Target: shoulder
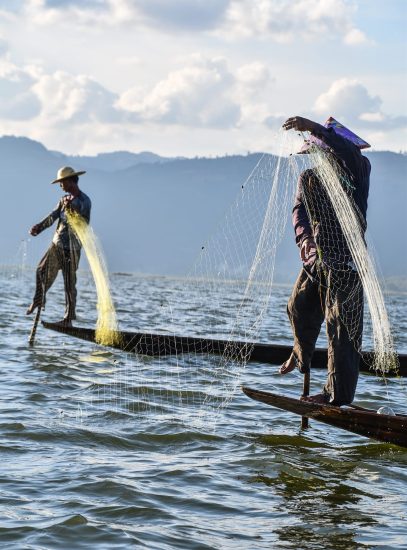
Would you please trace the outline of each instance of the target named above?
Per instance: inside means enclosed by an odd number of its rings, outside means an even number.
[[[363,160],[363,162],[368,170],[370,171],[371,169],[371,163],[369,159],[369,158],[363,155],[361,155],[361,156]]]
[[[91,200],[88,195],[87,195],[82,191],[81,190],[78,197],[82,202],[91,204]]]

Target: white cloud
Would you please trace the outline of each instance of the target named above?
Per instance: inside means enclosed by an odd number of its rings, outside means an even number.
[[[241,113],[240,126],[253,124],[254,122],[259,123],[263,123],[265,119],[270,116],[270,99],[273,89],[274,79],[271,75],[269,67],[265,64],[257,61],[252,63],[246,64],[238,68],[236,72],[236,83],[234,92],[234,96],[241,107]]]
[[[406,129],[407,125],[407,116],[393,116],[383,113],[381,109],[382,101],[379,96],[372,96],[364,85],[355,79],[348,79],[344,78],[333,82],[328,91],[320,95],[317,99],[314,105],[314,111],[322,117],[327,119],[330,115],[344,123],[352,125],[355,129],[359,128],[368,131],[378,130],[381,131],[389,130]]]
[[[353,18],[356,7],[355,1],[343,0],[170,0],[27,0],[24,5],[23,12],[30,21],[38,25],[53,25],[57,22],[84,25],[128,26],[140,28],[156,28],[171,33],[179,31],[212,31],[219,35],[231,38],[248,37],[264,37],[280,42],[291,42],[298,38],[310,41],[320,38],[341,38],[348,46],[369,42],[364,33],[354,25]]]
[[[362,113],[359,118],[362,120],[369,122],[376,122],[381,123],[383,122],[385,118],[383,114],[383,113],[378,112],[375,112],[371,113]]]
[[[239,127],[243,124],[263,121],[270,113],[270,93],[274,81],[271,76],[269,68],[262,62],[253,62],[239,67],[233,72],[224,58],[207,58],[200,55],[192,55],[184,61],[183,67],[171,72],[149,90],[136,86],[124,92],[115,105],[124,111],[133,113],[134,120],[152,122],[162,124],[173,124],[187,126],[222,128]]]
[[[227,34],[231,36],[251,36],[268,37],[278,42],[287,43],[299,38],[309,41],[321,38],[333,38],[342,37],[344,41],[349,34],[348,41],[353,39],[353,44],[360,43],[363,33],[354,27],[352,20],[354,5],[344,0],[298,0],[294,2],[290,0],[258,0],[254,2],[250,0],[231,0],[223,30]]]
[[[104,88],[95,81],[84,75],[73,75],[63,71],[59,71],[49,74],[44,73],[40,67],[32,65],[18,67],[5,57],[0,62],[0,119],[4,121],[11,120],[30,120],[35,119],[37,124],[49,126],[66,123],[75,124],[90,121],[97,121],[107,123],[118,122],[123,118],[122,113],[114,108],[117,96]]]
[[[58,71],[52,74],[42,74],[31,88],[41,102],[42,106],[42,115],[48,122],[56,124],[62,122],[84,122],[88,120],[95,120],[109,123],[119,121],[120,117],[118,112],[113,106],[116,96],[88,77],[83,75],[72,75],[63,71]]]
[[[192,56],[182,68],[169,73],[167,77],[160,81],[149,91],[144,91],[139,86],[129,90],[122,94],[117,103],[117,107],[135,114],[138,119],[153,122],[169,124],[179,124],[189,126],[228,127],[236,124],[240,116],[240,108],[233,96],[233,90],[236,80],[228,68],[225,60],[221,58],[206,59],[200,56]]]
[[[260,89],[264,89],[267,85],[271,79],[270,72],[268,66],[261,62],[254,62],[240,67],[237,71],[236,75],[241,84],[245,86],[251,90],[251,92],[255,92]]]
[[[137,67],[141,65],[142,61],[139,56],[123,55],[125,56],[122,56],[117,59],[117,63],[123,66],[130,67]]]
[[[331,115],[336,118],[349,119],[353,120],[358,119],[362,113],[375,112],[379,109],[382,102],[379,96],[371,96],[365,86],[355,79],[342,78],[333,82],[328,91],[320,95],[316,100],[314,107],[315,112],[327,117]]]
[[[146,27],[158,27],[169,31],[180,30],[205,30],[218,26],[223,17],[230,0],[172,0],[27,0],[24,10],[25,15],[38,25],[48,25],[67,20],[80,24],[95,23],[109,26],[122,25],[126,26],[142,25]]]
[[[345,34],[344,39],[344,43],[351,46],[355,45],[364,44],[369,44],[370,42],[367,38],[365,34],[360,30],[355,28],[352,28]]]
[[[54,25],[58,23],[66,24],[70,26],[74,24],[85,25],[92,24],[92,28],[99,24],[110,25],[124,24],[129,21],[134,21],[137,13],[132,6],[132,2],[128,0],[33,0],[26,0],[22,9],[22,13],[30,22],[39,26],[45,26]]]
[[[362,113],[359,118],[361,124],[364,128],[383,131],[389,131],[402,129],[407,131],[407,116],[402,115],[396,116],[387,115],[381,112],[374,113]]]
[[[42,142],[52,148],[69,152],[90,153],[117,148],[134,148],[135,143],[140,143],[140,148],[145,149],[149,143],[162,142],[179,139],[179,155],[196,147],[196,152],[215,152],[219,146],[222,151],[233,151],[237,146],[237,132],[243,127],[249,132],[255,126],[260,130],[270,113],[269,98],[275,83],[266,64],[257,61],[234,68],[223,57],[205,57],[201,53],[178,59],[178,67],[146,87],[134,86],[119,94],[113,93],[94,79],[82,74],[74,74],[67,71],[48,71],[42,66],[24,66],[20,68],[7,60],[0,62],[1,89],[3,102],[0,111],[0,132],[22,134]],[[124,63],[138,62],[137,58],[125,58]],[[176,141],[167,148],[176,150]]]
[[[69,151],[75,145],[80,151],[93,149],[90,142],[96,144],[108,141],[109,135],[119,143],[126,143],[127,136],[146,127],[157,134],[171,133],[171,128],[184,128],[185,132],[230,130],[263,122],[269,114],[268,97],[273,82],[267,65],[257,62],[247,64],[232,70],[226,60],[219,57],[209,58],[196,54],[180,60],[181,67],[172,71],[149,88],[135,86],[118,95],[110,91],[88,76],[61,71],[47,73],[41,66],[26,66],[19,68],[8,60],[0,61],[1,96],[0,127],[2,132],[20,134],[23,127],[24,134],[44,142],[56,141],[53,148],[63,141],[69,143]],[[31,120],[29,125],[24,126],[25,120]]]
[[[158,127],[173,126],[221,129],[237,127],[243,123],[260,122],[269,115],[268,94],[272,80],[267,65],[257,62],[246,64],[233,71],[223,57],[208,58],[197,54],[182,60],[182,66],[171,72],[147,89],[135,85],[118,96],[90,77],[65,71],[46,72],[40,66],[24,66],[20,68],[4,58],[0,63],[1,102],[0,109],[0,120],[4,122],[14,120],[33,120],[38,132],[43,128],[47,133],[56,128],[64,130],[89,124],[110,126],[152,123]]]
[[[349,45],[362,44],[366,37],[354,25],[352,3],[344,0],[278,0],[225,0],[219,3],[181,0],[82,0],[28,0],[22,4],[27,11],[18,17],[11,14],[10,25],[4,24],[6,42],[0,42],[0,132],[23,134],[43,142],[50,147],[72,152],[95,152],[118,148],[158,148],[162,154],[195,154],[231,152],[271,147],[270,131],[278,128],[286,117],[292,114],[292,105],[307,117],[314,99],[314,111],[309,117],[322,121],[331,114],[368,139],[373,131],[377,137],[386,133],[399,150],[402,133],[394,130],[406,125],[405,117],[386,115],[382,100],[393,101],[388,108],[396,115],[400,88],[371,78],[367,64],[364,83],[348,78],[337,80],[315,100],[327,75],[324,68],[335,70],[335,48],[340,56],[348,49],[337,44],[339,38]],[[325,39],[324,46],[332,36],[337,42],[329,47],[331,55],[325,59],[319,58],[321,43],[313,44],[276,46],[271,41],[295,41],[298,37],[309,40]],[[310,74],[302,58],[304,51],[316,58]],[[11,57],[20,60],[32,59],[32,66],[11,64]],[[197,50],[205,53],[180,59],[180,53]],[[173,11],[171,20],[165,16],[163,6]],[[367,89],[365,82],[380,92],[380,97]],[[202,16],[202,22],[192,21],[196,14]],[[28,26],[24,14],[30,16],[33,23]],[[224,40],[226,34],[234,39],[233,43]],[[357,74],[355,66],[350,66],[348,71]],[[362,55],[373,55],[365,48]]]
[[[40,102],[32,90],[32,86],[35,82],[35,77],[29,69],[20,69],[13,64],[7,59],[0,60],[0,118],[8,120],[28,120],[38,115],[41,109]]]

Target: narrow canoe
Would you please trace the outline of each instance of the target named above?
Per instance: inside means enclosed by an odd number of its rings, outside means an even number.
[[[407,415],[394,415],[379,414],[375,411],[358,407],[341,407],[311,403],[293,398],[246,387],[242,387],[243,392],[250,398],[268,405],[328,424],[363,436],[381,441],[398,445],[407,448]]]
[[[205,337],[181,336],[166,334],[156,334],[121,331],[117,342],[111,346],[126,352],[149,356],[161,356],[179,354],[212,354],[221,355],[228,353],[242,357],[249,355],[249,361],[280,365],[289,358],[292,347],[284,345],[213,339]],[[45,328],[59,332],[88,341],[96,343],[94,329],[73,326],[69,327],[43,321],[42,323]],[[312,368],[326,368],[327,362],[327,349],[316,349],[313,356]],[[388,372],[387,376],[398,376],[407,377],[407,354],[398,354],[399,366],[397,371]],[[363,352],[360,368],[361,372],[372,373],[372,352]]]

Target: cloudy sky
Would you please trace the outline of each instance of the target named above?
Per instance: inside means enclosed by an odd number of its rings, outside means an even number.
[[[72,154],[93,154],[124,149],[136,152],[146,150],[169,156],[219,155],[259,150],[273,152],[278,128],[287,116],[299,114],[323,122],[330,114],[347,125],[372,144],[375,150],[406,151],[406,29],[407,0],[0,0],[0,134],[26,136],[40,141],[49,148]]]

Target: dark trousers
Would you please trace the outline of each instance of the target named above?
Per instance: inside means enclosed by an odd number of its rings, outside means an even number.
[[[78,268],[80,257],[80,250],[69,250],[59,247],[52,243],[39,263],[36,272],[36,288],[33,300],[34,307],[44,307],[46,294],[56,278],[60,269],[62,272],[64,281],[65,299],[65,310],[64,319],[71,320],[76,318],[76,300],[77,296],[76,283],[76,272]]]
[[[328,341],[328,378],[323,390],[331,404],[340,405],[350,404],[354,398],[359,373],[360,351],[363,326],[363,290],[354,271],[354,284],[343,285],[343,289],[331,284],[332,273],[326,272],[318,277],[312,279],[307,272],[302,269],[294,286],[287,308],[288,315],[292,326],[294,337],[294,343],[293,352],[301,372],[305,372],[309,370],[315,346],[322,324],[325,318]],[[347,309],[350,299],[350,291],[353,305],[358,301],[358,307],[352,312],[352,338],[350,337],[346,321]]]

